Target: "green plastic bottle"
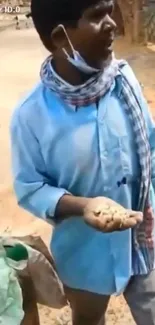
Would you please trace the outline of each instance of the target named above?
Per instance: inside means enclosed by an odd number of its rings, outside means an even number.
[[[26,248],[21,244],[17,244],[14,246],[4,246],[4,247],[6,251],[6,256],[11,259],[18,262],[19,261],[23,260],[27,260],[28,258],[28,253]]]

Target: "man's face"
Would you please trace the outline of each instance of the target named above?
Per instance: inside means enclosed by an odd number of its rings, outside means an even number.
[[[114,6],[113,0],[103,0],[101,1],[95,1],[94,0],[95,4],[84,11],[81,17],[78,22],[77,28],[66,28],[68,35],[73,46],[75,50],[79,51],[80,53],[90,65],[95,66],[100,66],[101,63],[111,57],[112,53],[112,44],[114,40],[116,25],[112,18],[113,8],[113,4]],[[71,49],[68,43],[66,50],[71,54]]]

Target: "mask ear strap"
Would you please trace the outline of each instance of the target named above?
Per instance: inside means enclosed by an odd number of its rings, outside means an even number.
[[[64,32],[67,39],[69,45],[72,51],[74,57],[74,48],[70,40],[66,30],[64,26],[65,25],[59,24],[58,27],[62,28]],[[69,56],[66,50],[65,49],[64,47],[63,50],[67,56]]]

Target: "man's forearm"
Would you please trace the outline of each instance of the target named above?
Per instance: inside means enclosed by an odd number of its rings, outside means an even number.
[[[72,196],[73,195],[67,195],[67,194],[63,196],[59,201],[56,208],[55,217],[58,220],[60,220],[71,217],[72,216],[83,216],[84,209],[90,199],[89,198]]]

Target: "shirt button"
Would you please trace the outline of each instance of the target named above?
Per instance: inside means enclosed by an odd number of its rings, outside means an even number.
[[[102,160],[103,159],[107,157],[108,156],[108,152],[105,150],[101,155]]]
[[[99,124],[103,125],[104,121],[104,118],[100,118],[98,122],[99,122]]]
[[[108,153],[107,151],[103,151],[105,152],[100,155],[100,156],[103,161],[106,157],[107,159]]]

